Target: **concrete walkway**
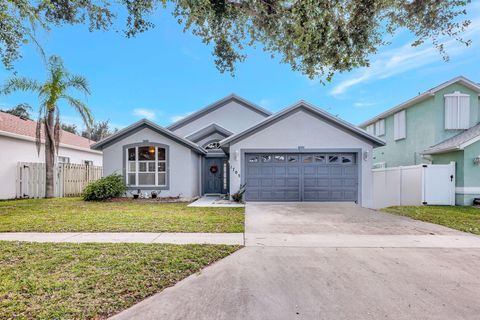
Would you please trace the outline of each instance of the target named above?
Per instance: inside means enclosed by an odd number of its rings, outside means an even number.
[[[215,244],[240,245],[244,244],[244,233],[146,233],[142,232],[128,233],[119,232],[117,233],[47,233],[25,232],[12,232],[10,233],[0,233],[0,240],[15,241],[46,242],[59,242],[82,243],[90,242],[105,243],[159,243],[182,244]]]
[[[374,319],[436,319],[479,319],[480,307],[478,302],[480,295],[480,237],[403,217],[380,213],[350,204],[321,204],[291,203],[286,204],[246,203],[246,247],[196,274],[120,313],[114,319],[206,320],[211,319],[239,320],[341,319],[369,320]]]

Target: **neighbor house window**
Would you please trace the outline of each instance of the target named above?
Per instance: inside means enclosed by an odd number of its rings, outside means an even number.
[[[89,160],[84,160],[84,164],[88,166],[93,166],[93,161]]]
[[[70,158],[68,157],[62,156],[58,156],[57,158],[57,162],[60,163],[70,163]]]
[[[394,140],[398,140],[406,138],[406,111],[404,110],[394,114]]]
[[[385,121],[386,120],[382,119],[375,122],[375,135],[378,136],[383,136],[385,133]]]
[[[470,126],[470,96],[466,94],[463,94],[457,91],[452,94],[448,94],[444,96],[445,100],[445,129],[468,129]]]
[[[132,186],[166,186],[166,149],[161,147],[151,146],[138,146],[129,148],[126,151],[126,156],[127,160],[126,171],[127,185]]]

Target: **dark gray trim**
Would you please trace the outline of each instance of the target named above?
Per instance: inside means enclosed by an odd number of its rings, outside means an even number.
[[[249,101],[234,94],[230,94],[230,95],[219,100],[186,117],[168,126],[167,129],[171,130],[175,130],[182,127],[195,120],[223,106],[232,101],[236,101],[243,106],[257,113],[266,117],[270,116],[271,112]]]
[[[185,139],[189,140],[195,143],[202,140],[207,137],[215,133],[217,133],[221,135],[225,138],[232,135],[233,134],[232,132],[217,124],[211,124],[185,137]]]
[[[166,186],[127,186],[127,190],[169,190],[170,184],[170,149],[169,145],[164,144],[160,143],[149,142],[148,140],[145,140],[140,143],[135,143],[122,146],[123,158],[123,166],[122,171],[124,179],[125,184],[127,184],[126,157],[126,151],[128,148],[146,146],[152,146],[165,148],[166,158]]]
[[[301,101],[267,118],[256,125],[249,128],[242,132],[233,135],[221,141],[221,145],[226,147],[233,143],[244,139],[283,119],[288,117],[293,114],[300,111],[305,111],[321,120],[329,123],[337,128],[342,130],[350,134],[354,134],[362,140],[375,146],[384,146],[385,142],[378,138],[369,134],[363,130],[347,122],[311,105],[304,101]]]
[[[253,153],[296,153],[300,154],[305,153],[352,153],[356,154],[357,163],[358,169],[358,192],[357,196],[358,198],[357,202],[361,207],[363,203],[362,199],[363,191],[363,184],[362,177],[363,179],[362,168],[363,159],[362,154],[362,148],[305,148],[302,146],[300,146],[296,149],[273,149],[265,148],[251,149],[253,148],[245,149],[240,149],[240,166],[241,170],[240,185],[243,185],[245,182],[245,173],[246,167],[245,158],[246,154]]]
[[[197,145],[189,141],[150,121],[146,119],[143,119],[119,131],[115,134],[92,145],[91,148],[95,150],[101,150],[141,130],[145,128],[148,128],[178,143],[191,149],[200,154],[205,154],[206,152],[201,148]]]

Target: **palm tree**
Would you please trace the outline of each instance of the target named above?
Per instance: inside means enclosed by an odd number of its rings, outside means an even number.
[[[79,113],[88,128],[93,122],[93,117],[88,107],[81,101],[71,96],[69,93],[71,89],[75,89],[89,96],[90,92],[86,79],[81,76],[72,75],[66,70],[60,57],[53,56],[49,58],[47,65],[47,78],[45,82],[41,83],[37,81],[23,77],[14,77],[8,80],[0,91],[0,93],[7,94],[16,91],[32,91],[38,93],[40,104],[39,114],[36,131],[36,146],[38,154],[40,153],[41,139],[41,130],[44,129],[45,145],[46,187],[46,198],[54,197],[54,173],[55,155],[59,147],[61,130],[60,125],[59,108],[58,104],[61,100],[65,101]]]

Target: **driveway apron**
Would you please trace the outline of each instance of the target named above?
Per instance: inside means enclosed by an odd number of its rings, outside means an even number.
[[[436,225],[366,209],[350,203],[247,203],[246,210],[245,248],[192,276],[117,315],[114,319],[478,319],[480,291],[480,237]]]

